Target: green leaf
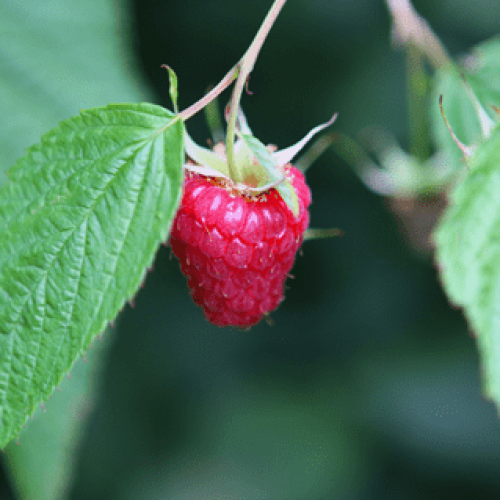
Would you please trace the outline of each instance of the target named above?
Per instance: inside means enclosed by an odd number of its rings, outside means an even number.
[[[43,136],[40,144],[31,147],[9,172],[9,180],[0,191],[0,449],[16,435],[37,404],[46,399],[77,358],[138,290],[161,242],[166,240],[182,194],[183,122],[168,110],[149,104],[116,104],[80,112],[80,116],[69,119]]]
[[[79,358],[71,370],[71,377],[63,377],[61,383],[43,407],[36,408],[32,419],[29,419],[19,438],[20,447],[12,440],[5,450],[8,458],[10,472],[19,493],[18,497],[24,500],[62,500],[68,498],[71,481],[75,473],[74,466],[80,440],[97,401],[102,370],[107,357],[107,352],[112,344],[117,332],[106,331],[103,341],[95,341],[87,352],[85,359]]]
[[[492,398],[500,409],[500,198],[498,194],[500,190],[500,130],[497,126],[488,140],[481,145],[468,163],[469,173],[462,182],[457,185],[452,193],[450,205],[435,232],[434,236],[437,248],[436,256],[445,290],[453,303],[464,308],[465,314],[478,337],[478,344],[483,364],[484,389],[486,396]]]
[[[139,70],[134,52],[129,3],[121,4],[118,13],[115,0],[18,0],[14,1],[0,1],[1,65],[0,92],[0,115],[9,119],[0,120],[0,185],[7,180],[3,171],[24,154],[25,148],[39,141],[42,134],[83,109],[105,105],[111,102],[147,102],[156,100]],[[19,438],[21,446],[13,444],[4,456],[15,470],[14,477],[24,500],[38,499],[53,500],[64,497],[72,477],[71,469],[76,466],[78,443],[74,441],[85,435],[86,419],[74,417],[75,401],[83,398],[75,372],[83,361],[72,368],[72,380],[63,380],[61,393],[56,392],[46,406],[47,413],[35,409],[34,420],[29,419]],[[89,365],[93,365],[92,354],[88,353]],[[89,398],[88,384],[82,391]],[[110,342],[106,331],[105,343]],[[68,389],[64,391],[64,384],[68,382]],[[53,418],[54,425],[46,424]],[[65,466],[59,466],[63,459]]]
[[[462,153],[454,142],[442,118],[439,107],[439,95],[443,95],[443,106],[446,117],[459,140],[468,146],[478,143],[482,138],[480,122],[472,101],[462,77],[464,75],[472,90],[490,117],[495,118],[495,114],[491,107],[492,104],[500,107],[500,38],[497,37],[478,46],[455,67],[449,67],[441,69],[436,73],[431,102],[431,122],[434,139],[439,148],[445,151],[456,168],[461,168]]]
[[[241,164],[240,168],[243,169],[245,165],[248,171],[248,175],[255,176],[257,175],[258,181],[257,187],[263,185],[278,183],[275,188],[278,192],[294,215],[297,217],[299,213],[299,205],[298,196],[291,183],[287,180],[282,171],[277,168],[277,163],[271,154],[267,149],[264,144],[254,137],[246,134],[240,134],[244,144],[256,158],[259,164],[258,166],[251,163]],[[259,177],[258,167],[260,165],[264,171]]]

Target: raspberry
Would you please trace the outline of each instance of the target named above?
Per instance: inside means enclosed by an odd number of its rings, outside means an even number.
[[[289,163],[285,168],[286,176],[293,186],[299,198],[299,215],[296,219],[277,191],[273,188],[254,197],[248,197],[226,187],[215,178],[203,176],[189,171],[186,175],[183,198],[171,230],[170,243],[173,252],[180,262],[181,271],[187,277],[191,295],[196,303],[202,308],[209,322],[220,327],[235,326],[243,328],[255,325],[266,315],[276,309],[284,297],[284,284],[309,223],[308,207],[311,201],[311,194],[302,173]]]

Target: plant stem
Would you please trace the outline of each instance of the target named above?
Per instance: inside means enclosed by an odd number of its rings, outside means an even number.
[[[434,69],[451,66],[452,62],[445,49],[426,21],[415,10],[410,0],[385,0],[393,19],[393,40],[396,44],[405,45],[406,51],[408,106],[410,141],[410,150],[411,154],[422,160],[426,160],[429,155],[430,146],[425,101],[428,91],[428,78],[423,64],[426,57]]]
[[[430,145],[430,141],[428,131],[426,98],[428,98],[428,77],[425,71],[424,64],[424,56],[417,48],[410,44],[407,48],[406,60],[407,66],[407,86],[409,127],[410,139],[410,153],[424,162],[429,157]]]
[[[226,152],[229,170],[231,176],[233,180],[238,181],[238,174],[235,170],[234,145],[235,129],[240,99],[248,77],[252,70],[261,48],[270,30],[282,8],[287,0],[275,0],[254,39],[244,55],[238,64],[240,71],[232,95],[230,105],[230,115],[226,137]]]
[[[240,60],[226,75],[220,83],[201,99],[180,113],[179,112],[178,117],[185,121],[190,118],[210,103],[232,83],[237,78],[231,99],[230,106],[230,115],[226,137],[226,152],[229,170],[232,179],[238,181],[238,174],[235,170],[234,149],[234,138],[239,105],[243,89],[249,75],[253,69],[256,60],[263,44],[269,32],[281,10],[287,0],[275,0],[267,15],[248,49]]]
[[[405,45],[412,45],[427,57],[434,69],[438,69],[444,66],[451,65],[451,60],[439,39],[434,33],[428,24],[416,11],[411,3],[411,0],[386,0],[390,12],[393,18],[393,35],[396,42]]]
[[[230,85],[238,75],[239,71],[240,63],[239,63],[231,69],[225,76],[221,81],[221,82],[202,98],[198,101],[178,114],[184,122],[202,109],[212,101]]]

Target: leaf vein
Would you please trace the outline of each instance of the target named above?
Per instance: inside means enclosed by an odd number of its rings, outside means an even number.
[[[14,323],[16,323],[30,298],[34,294],[33,290],[40,286],[41,280],[45,279],[53,264],[57,257],[64,248],[68,241],[80,225],[87,219],[90,214],[94,212],[95,207],[111,186],[119,177],[119,172],[129,164],[130,157],[110,179],[106,186],[103,188],[101,193],[97,196],[92,205],[85,213],[81,220],[77,222],[73,230],[68,232],[62,240],[60,248],[55,253],[47,264],[47,267],[38,282],[36,281],[32,283],[32,287],[29,294],[23,302],[18,314],[12,317]],[[9,370],[9,376],[5,389],[2,393],[0,408],[4,407],[6,396],[7,396],[11,370]],[[110,277],[105,289],[101,295],[99,310],[102,306],[103,297],[108,289],[111,279]],[[126,235],[123,239],[120,251],[117,256],[118,257],[115,261],[115,268],[121,254],[126,237]],[[89,323],[89,327],[82,337],[84,339],[93,323]],[[135,157],[141,148],[137,148],[131,157]],[[142,180],[140,190],[141,192],[145,184]],[[133,218],[133,215],[129,220],[128,228]],[[134,213],[137,207],[137,202],[134,207]],[[9,362],[12,363],[12,358]],[[149,142],[146,146],[151,144]],[[147,167],[144,171],[146,173]],[[74,296],[76,300],[77,295]]]

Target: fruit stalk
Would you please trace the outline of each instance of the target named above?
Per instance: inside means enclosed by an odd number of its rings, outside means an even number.
[[[237,77],[239,73],[239,62],[229,71],[221,81],[221,82],[202,98],[179,114],[183,121],[185,121],[190,118],[206,106],[211,102],[229,86]]]
[[[275,0],[255,37],[250,46],[240,61],[239,65],[240,69],[230,102],[230,115],[226,138],[226,151],[229,170],[233,180],[239,180],[239,175],[235,170],[234,141],[236,121],[239,104],[244,87],[251,72],[263,44],[269,32],[286,1],[287,0]]]
[[[254,39],[248,49],[240,60],[209,93],[192,105],[177,115],[184,121],[188,120],[211,102],[227,88],[237,78],[231,101],[231,112],[229,121],[226,145],[230,172],[233,173],[231,169],[234,168],[234,137],[237,112],[242,92],[248,77],[252,70],[261,48],[267,36],[279,13],[287,0],[276,0],[269,11]]]

